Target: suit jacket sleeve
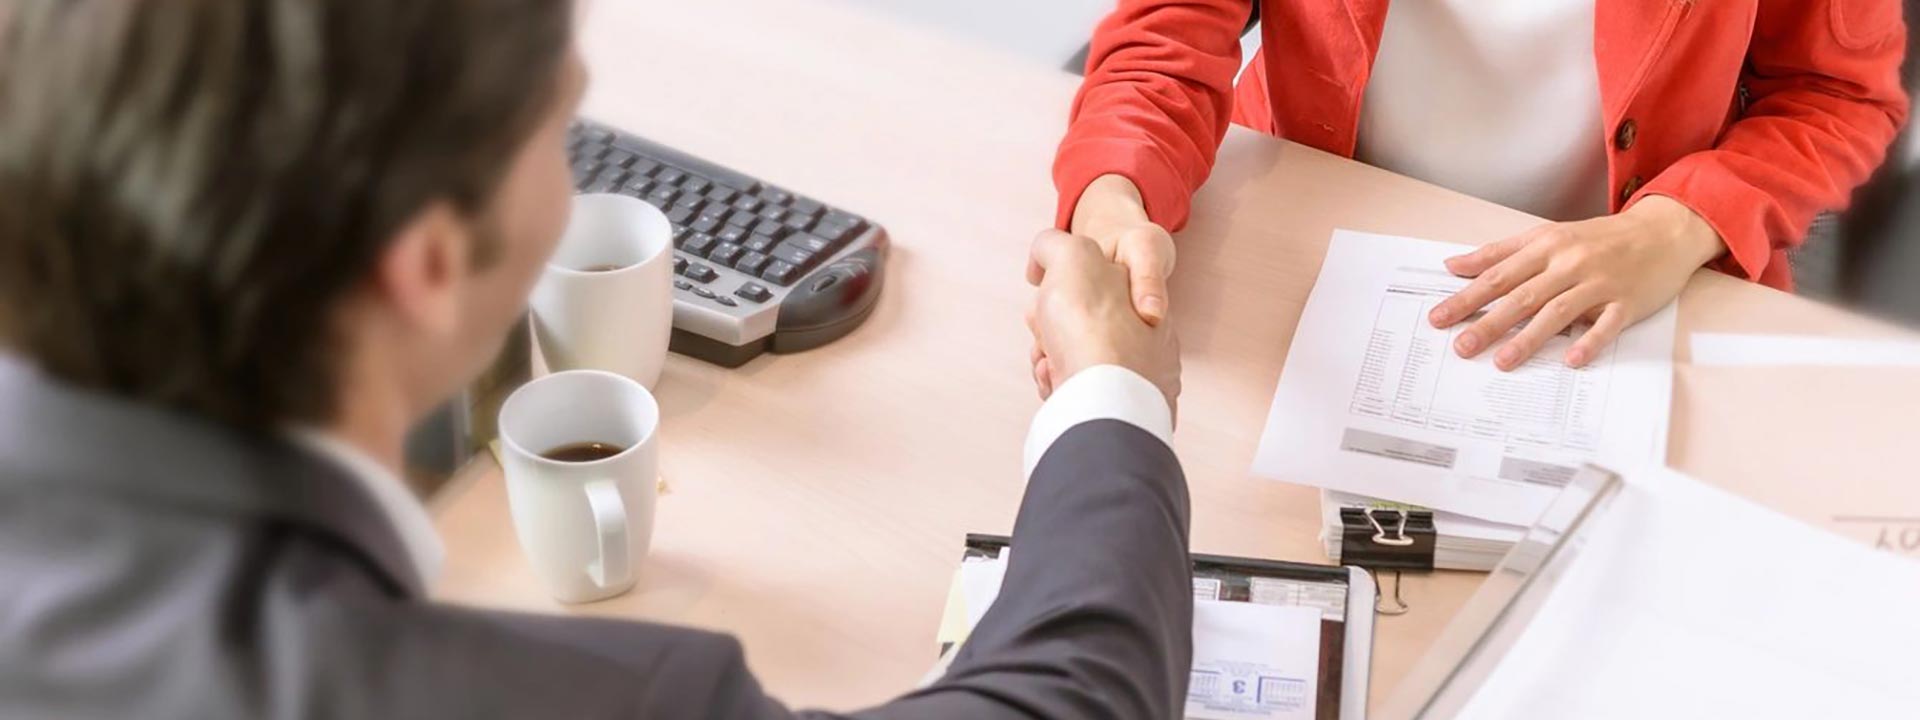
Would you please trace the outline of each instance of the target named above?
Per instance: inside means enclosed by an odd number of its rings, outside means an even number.
[[[1185,3],[1160,0],[1124,0],[1094,31],[1084,81],[1073,103],[1068,131],[1057,152],[1053,174],[1059,196],[1057,226],[1067,230],[1086,185],[1105,174],[1126,176],[1140,190],[1149,219],[1171,230],[1179,230],[1187,221],[1192,193],[1206,181],[1231,119],[1233,80],[1240,66],[1240,36],[1254,8],[1252,0],[1193,0]]]
[[[1073,427],[1052,444],[1035,469],[1015,525],[1013,544],[1017,547],[1000,594],[940,681],[885,705],[856,713],[850,717],[974,720],[1041,718],[1157,719],[1177,717],[1183,707],[1191,658],[1192,593],[1188,547],[1189,502],[1184,477],[1173,451],[1151,433],[1119,420],[1095,420]],[[643,692],[645,717],[785,718],[789,712],[767,696],[747,670],[735,641],[709,636],[679,646],[692,650],[681,658],[702,668],[675,684],[688,692]],[[635,655],[628,667],[656,669],[679,662],[674,658],[651,658],[631,647],[608,653]],[[803,712],[797,717],[830,718],[838,715]],[[688,633],[693,631],[651,628],[653,633]]]

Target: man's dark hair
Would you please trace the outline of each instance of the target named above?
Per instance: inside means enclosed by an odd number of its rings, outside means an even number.
[[[0,38],[0,342],[68,382],[258,430],[292,421],[321,422],[334,414],[337,341],[328,331],[333,308],[369,272],[388,240],[425,206],[444,200],[470,218],[480,219],[520,150],[557,98],[558,82],[571,40],[572,3],[565,0],[8,0]]]

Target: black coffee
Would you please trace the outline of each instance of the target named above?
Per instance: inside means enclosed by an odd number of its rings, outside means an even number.
[[[543,458],[557,462],[580,463],[597,461],[612,457],[624,452],[626,448],[617,445],[595,442],[584,442],[559,446],[542,453]]]
[[[596,265],[584,268],[582,272],[596,273],[599,272],[609,272],[623,269],[627,266],[612,264],[604,264],[600,265]]]

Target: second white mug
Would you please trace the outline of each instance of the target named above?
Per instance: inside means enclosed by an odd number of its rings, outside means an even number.
[[[532,297],[533,327],[550,370],[600,369],[626,376],[651,389],[656,387],[670,343],[673,312],[672,283],[672,224],[661,211],[640,199],[613,194],[591,194],[576,196],[570,222]]]
[[[634,380],[604,371],[583,370],[556,373],[527,383],[506,401],[500,415],[501,457],[516,534],[532,568],[557,600],[570,603],[588,602],[618,595],[633,587],[650,546],[657,497],[659,409],[652,395]]]

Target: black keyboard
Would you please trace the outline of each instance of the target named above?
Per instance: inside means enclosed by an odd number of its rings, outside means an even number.
[[[582,193],[614,193],[641,198],[665,212],[675,228],[675,311],[672,350],[728,367],[738,366],[766,351],[795,352],[824,344],[853,331],[872,311],[882,283],[887,240],[884,230],[865,218],[603,124],[580,119],[571,130],[569,148],[576,189]]]

